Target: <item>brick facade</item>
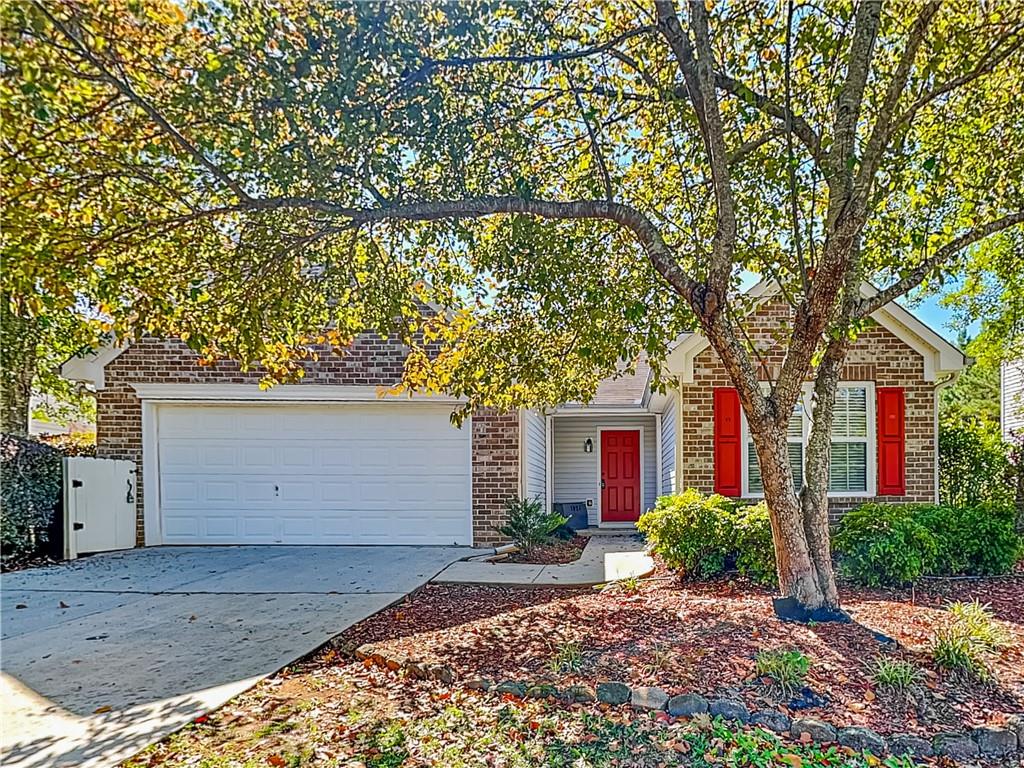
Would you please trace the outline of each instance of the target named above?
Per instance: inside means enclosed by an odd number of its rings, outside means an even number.
[[[260,370],[243,371],[238,364],[226,361],[207,366],[199,365],[197,355],[177,340],[143,339],[128,348],[105,368],[105,386],[97,392],[97,455],[102,458],[127,459],[135,462],[137,470],[137,544],[144,543],[143,515],[142,406],[131,385],[141,383],[180,384],[257,384],[263,375]],[[518,415],[485,411],[474,416],[472,425],[474,545],[495,541],[494,526],[499,524],[505,500],[518,492],[519,480],[518,454],[519,430]],[[343,355],[324,348],[318,361],[305,361],[302,385],[391,386],[401,379],[407,349],[397,341],[364,334]]]
[[[860,335],[850,350],[841,377],[843,381],[870,381],[878,387],[894,386],[904,388],[905,398],[906,495],[901,497],[880,497],[874,500],[915,502],[935,501],[935,382],[924,381],[924,362],[921,355],[884,328],[872,323]],[[694,383],[681,386],[680,462],[681,472],[680,487],[694,487],[706,493],[712,492],[714,482],[712,394],[714,388],[734,386],[715,352],[709,347],[694,359]],[[766,378],[777,378],[785,352],[780,331],[790,323],[791,309],[783,300],[771,299],[757,308],[748,320],[748,333],[767,364]],[[872,499],[857,497],[831,499],[830,510],[835,515]],[[869,456],[869,461],[877,463],[877,456]]]
[[[520,494],[520,418],[517,412],[501,412],[485,408],[474,415],[472,426],[473,454],[472,504],[473,508],[473,539],[476,546],[492,545],[508,540],[495,530],[505,521],[505,505],[508,499]]]

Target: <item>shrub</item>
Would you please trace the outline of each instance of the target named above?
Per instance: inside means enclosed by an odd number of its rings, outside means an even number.
[[[540,499],[522,499],[514,497],[506,501],[506,523],[495,530],[508,538],[523,551],[527,552],[549,540],[554,532],[567,522],[568,518],[556,512],[545,512]]]
[[[668,567],[679,571],[683,576],[708,577],[723,572],[730,549],[728,545],[728,515],[735,503],[719,495],[705,496],[691,488],[680,494],[658,498],[654,509],[642,515],[637,522],[637,529],[645,535],[650,543],[652,551],[662,559]]]
[[[756,674],[761,677],[768,677],[783,695],[788,696],[803,687],[809,668],[809,661],[806,656],[797,650],[787,650],[775,649],[759,651],[755,658]]]
[[[719,574],[732,564],[744,575],[762,584],[773,585],[777,583],[774,548],[768,509],[764,501],[753,506],[717,495],[705,496],[695,489],[689,489],[680,494],[659,498],[654,509],[641,516],[636,527],[647,537],[652,549],[667,565],[687,577],[705,578]]]
[[[32,553],[47,539],[46,532],[61,497],[62,483],[62,465],[60,452],[42,443],[3,434],[0,443],[0,489],[3,511],[0,521],[0,549],[4,558],[24,556]]]
[[[1014,496],[1014,472],[1009,453],[1009,447],[1002,439],[998,422],[989,419],[975,418],[965,415],[953,415],[942,419],[939,432],[939,478],[940,498],[946,503],[956,507],[972,507],[984,502],[1010,503]]]
[[[884,657],[877,657],[874,662],[871,669],[871,676],[874,683],[883,690],[894,695],[905,696],[918,687],[923,677],[922,671],[911,663],[903,660]]]
[[[778,584],[774,544],[768,508],[764,501],[754,505],[737,505],[731,515],[733,543],[732,548],[735,554],[735,563],[739,572],[756,582],[766,586],[774,586]]]
[[[1021,539],[1015,530],[1015,510],[1011,504],[983,503],[971,508],[960,508],[933,505],[920,508],[917,518],[934,537],[938,548],[928,570],[929,575],[993,575],[1007,573],[1011,570],[1021,554]]]
[[[44,443],[60,451],[63,456],[96,457],[96,432],[74,432],[67,434],[45,435],[39,439]]]
[[[842,571],[852,579],[867,586],[901,585],[913,582],[926,573],[935,557],[938,547],[934,535],[916,518],[920,508],[916,505],[905,505],[868,503],[856,508],[843,517],[833,540],[834,551],[839,555]]]

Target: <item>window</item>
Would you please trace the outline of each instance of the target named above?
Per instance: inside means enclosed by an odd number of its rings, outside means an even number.
[[[829,484],[829,494],[833,496],[866,496],[874,493],[874,389],[871,383],[841,383],[837,389],[831,438],[831,458]],[[810,432],[810,409],[811,385],[806,385],[803,400],[796,405],[788,426],[788,443],[789,461],[795,486],[798,490],[803,487],[804,464],[807,440]],[[743,423],[744,450],[743,463],[744,482],[743,489],[745,496],[759,496],[763,494],[763,484],[757,455],[744,418]]]
[[[841,386],[837,389],[831,437],[831,455],[829,491],[836,494],[866,493],[868,489],[869,434],[868,393],[866,386]]]
[[[788,458],[794,481],[795,488],[799,489],[803,487],[803,471],[805,432],[805,412],[803,403],[798,402],[794,408],[793,414],[789,422],[787,435],[788,443]],[[754,443],[748,437],[746,444],[746,460],[747,494],[763,494],[763,485]]]

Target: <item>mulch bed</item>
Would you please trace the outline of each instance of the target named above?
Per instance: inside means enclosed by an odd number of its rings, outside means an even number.
[[[499,563],[538,564],[544,565],[563,564],[573,562],[579,559],[589,539],[583,536],[575,536],[570,539],[555,539],[550,542],[532,548],[529,552],[521,551],[514,552],[504,559],[493,561]]]
[[[603,591],[432,585],[347,630],[333,647],[348,649],[367,642],[387,652],[452,667],[458,681],[475,678],[547,681],[558,686],[611,680],[662,687],[671,694],[684,692],[741,697],[751,709],[777,708],[794,716],[813,716],[840,726],[865,725],[883,734],[906,732],[927,736],[944,731],[1003,724],[1006,714],[1024,711],[1024,575],[981,580],[931,581],[914,593],[843,588],[843,604],[854,620],[853,624],[788,625],[774,618],[769,592],[742,581],[729,579],[682,585],[664,573],[633,596],[615,588]],[[995,661],[993,683],[961,681],[935,668],[928,650],[934,630],[949,620],[943,608],[949,601],[976,599],[988,604],[1012,640]],[[811,660],[808,685],[828,703],[796,713],[754,673],[754,656],[760,649],[797,648]],[[874,688],[869,663],[885,653],[912,662],[924,671],[924,683],[913,697],[899,699]],[[560,646],[577,643],[584,655],[580,669],[569,674],[552,670],[552,661]],[[882,642],[879,633],[898,642],[896,649]]]

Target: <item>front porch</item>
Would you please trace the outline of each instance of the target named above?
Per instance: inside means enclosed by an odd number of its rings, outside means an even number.
[[[651,508],[663,491],[661,466],[662,446],[662,415],[638,408],[609,410],[563,408],[547,416],[547,434],[549,443],[547,472],[548,506],[577,503],[585,505],[588,527],[606,529],[634,529],[636,521],[642,513]]]

